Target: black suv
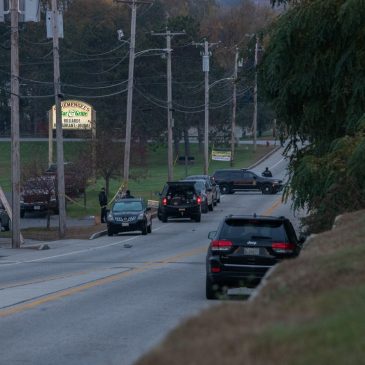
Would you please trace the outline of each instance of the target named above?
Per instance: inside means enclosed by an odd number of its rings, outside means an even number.
[[[184,180],[199,180],[201,179],[206,180],[212,190],[213,194],[213,205],[216,206],[220,201],[220,190],[218,185],[215,181],[213,177],[209,175],[193,175],[185,178]]]
[[[211,240],[206,259],[206,299],[214,299],[224,292],[225,287],[236,287],[240,286],[255,287],[271,267],[283,259],[296,257],[300,252],[304,239],[298,240],[294,229],[290,221],[286,217],[249,216],[237,216],[231,215],[224,218],[217,231],[210,232],[208,236]]]
[[[179,181],[175,182],[168,182],[166,183],[160,196],[161,197],[158,209],[158,218],[163,222],[167,222],[169,217],[176,218],[189,218],[199,222],[201,221],[201,209],[202,199],[197,190],[194,181]]]
[[[121,199],[114,202],[111,209],[108,213],[107,218],[107,226],[108,236],[111,236],[120,232],[141,231],[143,235],[145,235],[152,232],[152,221],[151,208],[147,207],[143,200],[139,198],[129,198],[127,199]]]
[[[243,190],[260,190],[264,194],[275,194],[283,189],[283,185],[282,180],[272,178],[268,178],[257,175],[253,172],[245,169],[224,169],[220,170],[216,170],[213,176],[217,184],[219,184],[222,194],[231,194],[236,191]]]

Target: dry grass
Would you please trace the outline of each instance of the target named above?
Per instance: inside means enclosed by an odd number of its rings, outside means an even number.
[[[95,233],[102,231],[106,229],[106,225],[98,224],[90,226],[70,227],[66,229],[66,235],[65,239],[88,239]],[[43,241],[54,241],[59,239],[58,232],[58,228],[51,228],[48,230],[45,228],[31,228],[22,230],[22,233],[25,239],[29,239]]]
[[[282,262],[254,302],[225,302],[189,320],[171,333],[163,343],[139,361],[138,365],[188,365],[277,364],[339,364],[365,364],[365,219],[365,211],[346,215],[336,222],[336,229],[312,238],[298,259]]]

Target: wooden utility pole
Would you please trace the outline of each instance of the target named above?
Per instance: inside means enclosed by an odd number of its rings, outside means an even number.
[[[203,70],[205,74],[205,113],[204,136],[204,174],[207,175],[209,167],[209,78],[210,64],[209,43],[205,39],[204,45],[203,66]]]
[[[171,39],[175,36],[186,35],[185,31],[181,32],[172,32],[166,28],[166,32],[162,33],[158,33],[152,32],[151,34],[155,36],[162,36],[166,37],[166,41],[167,43],[166,47],[167,57],[167,104],[168,108],[167,111],[167,115],[168,145],[168,181],[173,181],[173,124],[172,111],[173,107],[172,102],[172,58]]]
[[[235,59],[234,71],[233,82],[233,104],[232,115],[231,136],[231,165],[232,167],[234,163],[235,145],[235,135],[236,121],[237,99],[237,86],[238,68],[238,64],[239,50],[240,49],[236,48]]]
[[[12,248],[19,248],[21,243],[20,232],[20,150],[19,115],[19,5],[18,0],[11,0],[10,4],[11,22],[11,152],[12,174],[12,244]]]
[[[136,24],[137,6],[140,4],[150,4],[154,1],[128,0],[114,0],[118,3],[122,3],[130,5],[131,9],[131,32],[129,56],[129,65],[128,88],[127,104],[126,125],[125,145],[123,173],[124,185],[127,189],[129,180],[130,160],[131,139],[132,119],[133,99],[134,77],[135,52],[136,34]]]
[[[258,55],[259,44],[259,40],[258,35],[256,35],[255,56],[255,71],[254,92],[254,103],[253,124],[253,148],[255,152],[257,149],[257,124],[258,104],[258,92],[257,75]]]
[[[58,196],[59,218],[59,237],[64,239],[66,231],[66,218],[65,195],[64,163],[63,138],[62,121],[61,98],[60,64],[59,57],[59,36],[58,19],[59,13],[58,11],[57,0],[52,0],[52,18],[53,40],[53,50],[54,72],[54,91],[55,95],[56,117],[57,166],[57,186]]]

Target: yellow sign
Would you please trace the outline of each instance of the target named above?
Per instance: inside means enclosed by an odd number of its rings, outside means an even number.
[[[231,161],[231,151],[224,151],[212,150],[212,160],[219,161]]]
[[[93,110],[92,106],[88,104],[81,101],[73,100],[67,100],[61,102],[62,116],[62,128],[66,130],[92,130],[93,116]],[[53,129],[56,129],[56,106],[53,106],[52,111],[52,123]]]

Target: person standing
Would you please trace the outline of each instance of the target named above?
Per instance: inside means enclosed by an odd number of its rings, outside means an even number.
[[[267,177],[272,177],[272,173],[267,166],[266,169],[262,172],[262,176]]]
[[[132,196],[130,190],[127,190],[123,198],[123,199],[127,199],[134,198],[134,196]]]
[[[99,202],[101,209],[101,223],[106,223],[107,215],[107,196],[105,190],[105,188],[101,188],[101,190],[99,193]]]

